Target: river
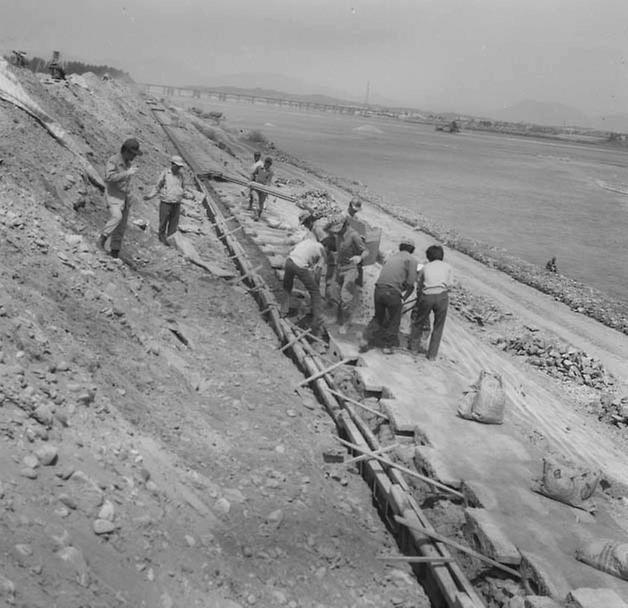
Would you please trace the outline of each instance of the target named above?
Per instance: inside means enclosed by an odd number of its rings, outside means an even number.
[[[373,192],[394,203],[415,210],[470,237],[504,249],[525,260],[541,265],[556,255],[559,271],[620,299],[628,301],[628,185],[628,152],[608,147],[468,131],[455,135],[435,131],[432,126],[328,113],[305,112],[260,104],[240,103],[210,103],[205,100],[185,99],[185,104],[224,112],[228,126],[259,130],[278,147],[331,174],[361,181]]]

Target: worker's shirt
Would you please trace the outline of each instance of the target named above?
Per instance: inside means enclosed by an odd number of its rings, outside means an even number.
[[[262,160],[258,160],[252,165],[251,172],[252,179],[254,179],[255,174],[257,170],[263,168],[264,164]]]
[[[153,190],[149,195],[150,198],[158,194],[161,202],[172,204],[181,203],[184,195],[184,190],[185,186],[182,171],[175,175],[170,167],[161,173],[157,182]]]
[[[320,243],[311,239],[305,239],[299,243],[293,248],[288,257],[300,268],[313,268],[317,266],[321,266],[325,257],[325,247]]]
[[[253,181],[257,182],[257,183],[266,185],[270,184],[274,175],[273,171],[262,166],[255,171],[253,175]]]
[[[453,269],[449,264],[441,260],[435,260],[425,264],[419,273],[418,281],[421,288],[421,293],[428,295],[438,294],[449,290],[453,284]]]
[[[406,251],[400,251],[389,259],[383,266],[376,284],[378,286],[388,286],[393,288],[401,294],[413,287],[417,279],[417,261],[411,254]]]
[[[125,202],[131,191],[132,176],[126,174],[133,164],[124,160],[120,152],[109,158],[106,165],[105,174],[106,194],[108,202]]]
[[[339,267],[351,265],[351,258],[355,256],[360,256],[367,250],[360,235],[352,228],[349,225],[343,232],[338,234],[336,238],[337,264]]]

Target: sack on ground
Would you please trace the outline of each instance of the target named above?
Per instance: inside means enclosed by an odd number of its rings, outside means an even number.
[[[628,581],[628,543],[602,539],[594,541],[576,551],[576,559],[585,563],[597,569]]]
[[[580,466],[553,458],[543,458],[543,472],[542,477],[536,490],[548,497],[573,506],[590,510],[592,506],[586,502],[594,493],[601,476],[601,471],[592,471]]]
[[[500,375],[495,374],[482,370],[476,383],[472,385],[470,390],[465,392],[458,410],[458,414],[463,418],[489,424],[502,424],[504,419],[505,402],[506,400],[502,384],[502,379]]]

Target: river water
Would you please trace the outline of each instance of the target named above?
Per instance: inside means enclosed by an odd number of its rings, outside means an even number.
[[[525,260],[541,265],[555,255],[560,272],[626,301],[628,291],[628,152],[605,147],[468,131],[455,135],[435,131],[433,127],[382,119],[368,119],[329,113],[306,112],[250,103],[210,103],[196,99],[185,103],[225,112],[228,126],[260,130],[280,148],[331,174],[361,181],[374,193],[389,201],[421,212],[429,218],[454,228],[465,235],[504,249]]]

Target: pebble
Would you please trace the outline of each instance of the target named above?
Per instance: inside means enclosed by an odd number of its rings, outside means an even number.
[[[113,521],[115,513],[115,509],[113,504],[110,500],[105,500],[98,514],[98,519],[109,521]]]
[[[28,454],[30,455],[25,456],[22,461],[25,466],[29,468],[34,469],[38,467],[39,466],[39,462],[36,456],[32,454]]]
[[[151,480],[150,480],[146,482],[145,486],[147,490],[153,494],[158,494],[158,488],[156,484],[156,483]]]
[[[28,467],[25,467],[20,470],[20,475],[27,478],[32,479],[37,479],[38,475],[36,470]]]
[[[35,454],[40,463],[45,466],[50,466],[55,464],[58,458],[58,448],[52,445],[47,444],[40,447],[35,451]]]
[[[72,497],[67,494],[62,494],[58,495],[58,500],[64,505],[70,509],[72,510],[76,510],[77,506],[76,502]]]
[[[193,547],[196,545],[196,541],[194,537],[190,535],[185,535],[185,540],[187,544],[189,547]]]
[[[280,525],[284,518],[284,514],[282,510],[281,509],[277,509],[266,516],[266,520],[269,522],[275,523],[278,525]]]
[[[31,547],[27,544],[16,544],[15,547],[16,552],[20,555],[20,556],[25,557],[31,556],[33,552]]]
[[[0,598],[6,598],[8,602],[12,604],[14,600],[16,589],[14,583],[10,580],[0,573]]]
[[[289,409],[286,411],[286,415],[289,417],[295,417],[297,416],[297,412],[293,409]]]
[[[253,551],[251,547],[247,545],[246,545],[242,547],[242,552],[243,556],[249,558],[253,556]]]
[[[41,424],[48,428],[52,428],[54,419],[53,416],[53,410],[51,406],[43,404],[37,407],[31,414],[34,419]]]
[[[60,361],[56,366],[56,371],[63,372],[69,371],[70,370],[70,366],[68,362],[66,361]]]
[[[5,488],[2,482],[0,482],[0,499],[2,499],[4,497],[5,493]]]
[[[170,595],[166,592],[165,592],[161,595],[160,602],[161,608],[174,608],[174,603]]]
[[[219,513],[223,515],[227,515],[229,513],[231,506],[230,502],[225,498],[221,496],[214,504],[214,509]]]
[[[114,524],[110,521],[103,519],[96,519],[93,523],[93,528],[94,532],[98,535],[108,534],[112,533],[115,529]]]

